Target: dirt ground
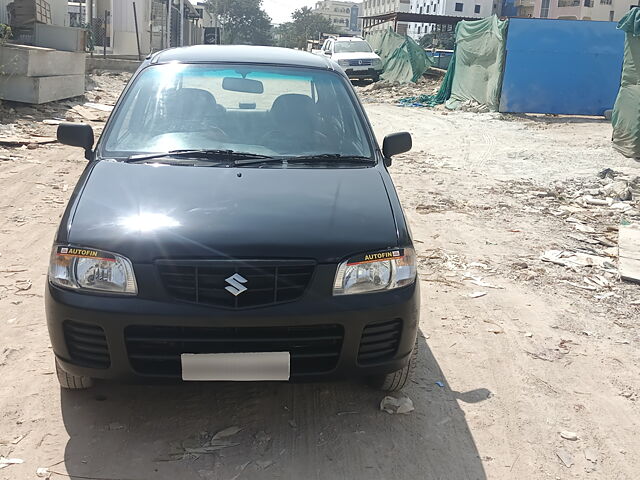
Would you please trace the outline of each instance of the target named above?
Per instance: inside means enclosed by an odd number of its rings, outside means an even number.
[[[103,383],[86,392],[59,391],[44,318],[43,293],[52,238],[67,199],[86,163],[79,150],[55,144],[0,147],[0,456],[24,460],[0,470],[0,479],[35,479],[38,467],[47,467],[54,478],[145,479],[450,479],[636,479],[640,470],[640,356],[638,348],[640,317],[640,285],[619,281],[616,272],[616,229],[621,219],[638,220],[640,163],[617,154],[610,146],[611,125],[599,119],[481,114],[400,107],[367,99],[366,108],[380,141],[385,134],[408,129],[414,136],[414,151],[396,158],[390,168],[412,228],[419,256],[422,293],[421,350],[416,378],[404,393],[412,399],[416,410],[406,415],[390,415],[377,408],[384,395],[357,384],[234,384],[122,385]],[[127,76],[95,76],[96,88],[83,99],[40,108],[0,106],[5,135],[54,135],[56,127],[41,120],[81,116],[68,110],[86,101],[112,103]],[[603,266],[566,266],[540,259],[549,249],[607,258]],[[199,445],[229,426],[220,451],[175,458],[176,449]],[[627,184],[634,199],[603,206],[585,204],[585,196],[608,199],[614,182]]]

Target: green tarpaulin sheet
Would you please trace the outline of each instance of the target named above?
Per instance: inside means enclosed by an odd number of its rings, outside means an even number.
[[[427,56],[424,50],[410,37],[397,34],[390,29],[384,31],[374,32],[370,34],[366,38],[374,50],[379,51],[379,55],[383,61],[383,72],[380,79],[387,81],[404,83],[416,82],[433,63]]]
[[[625,47],[621,85],[612,115],[613,137],[613,146],[625,156],[640,159],[640,8],[632,8],[620,21],[617,28],[622,30],[626,33]]]
[[[446,104],[447,108],[456,109],[462,102],[473,101],[485,105],[494,111],[498,111],[505,53],[506,35],[508,22],[499,20],[496,15],[477,21],[461,21],[456,28],[455,74],[452,81],[450,97]]]
[[[422,95],[403,98],[399,100],[400,105],[414,107],[434,107],[446,102],[450,98],[452,85],[455,72],[455,50],[448,68],[437,93],[433,95]]]

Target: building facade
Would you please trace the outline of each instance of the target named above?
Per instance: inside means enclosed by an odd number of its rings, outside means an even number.
[[[317,2],[313,11],[329,19],[335,28],[335,33],[345,32],[344,33],[356,34],[361,32],[361,22],[359,18],[361,11],[361,3],[353,2],[330,0],[322,0]]]
[[[124,0],[74,0],[68,2],[67,12],[69,20],[75,26],[90,25],[95,50],[100,53],[127,56],[138,56],[138,45],[142,55],[172,46],[202,44],[204,39],[203,23],[211,23],[210,14],[203,8],[199,9],[189,0]]]
[[[482,18],[499,13],[500,4],[498,0],[411,0],[410,10],[412,13],[467,17],[476,18]],[[415,23],[410,23],[408,30],[408,34],[416,40],[426,33],[430,33],[433,29],[433,24]]]
[[[208,11],[205,4],[201,2],[199,2],[194,5],[194,7],[200,18],[197,22],[197,26],[204,28],[216,27],[220,27],[220,24],[217,18]]]
[[[362,4],[362,16],[370,16],[379,15],[387,13],[400,12],[411,12],[411,0],[364,0]],[[408,34],[409,23],[405,22],[399,22],[397,26],[397,33],[402,34]],[[372,28],[371,31],[383,30],[394,26],[390,23],[383,23]]]
[[[619,21],[628,11],[631,7],[638,4],[638,0],[504,0],[502,7],[502,15],[529,18],[542,18],[576,20],[613,21]]]

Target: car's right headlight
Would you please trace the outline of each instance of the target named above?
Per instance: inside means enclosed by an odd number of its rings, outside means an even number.
[[[138,291],[132,264],[128,259],[120,255],[95,249],[58,245],[54,245],[51,256],[48,276],[51,283],[57,286],[79,290],[85,290],[106,293],[129,295],[136,295]]]
[[[343,295],[374,292],[393,289],[409,285],[415,281],[417,269],[415,251],[411,248],[405,248],[395,250],[369,253],[348,259],[339,265],[335,277],[333,291],[333,295]]]
[[[349,65],[349,60],[338,60],[337,64],[338,63],[341,67],[348,67]]]

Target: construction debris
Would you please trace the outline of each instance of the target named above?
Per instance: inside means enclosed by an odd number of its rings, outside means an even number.
[[[105,119],[104,115],[99,114],[89,109],[79,105],[72,107],[72,111],[78,114],[85,119],[91,121],[104,121]]]
[[[497,286],[490,283],[484,281],[482,277],[476,276],[474,276],[468,273],[464,273],[466,274],[463,274],[463,280],[470,280],[470,283],[480,287],[487,288],[497,289],[501,289],[504,287]]]
[[[233,426],[218,432],[212,436],[205,432],[186,439],[182,441],[174,442],[170,442],[170,450],[166,457],[162,457],[158,460],[171,461],[180,460],[189,457],[197,457],[204,454],[211,454],[223,449],[240,445],[240,443],[224,439],[235,435],[243,429]]]
[[[0,162],[11,161],[27,157],[25,149],[46,148],[57,141],[56,134],[57,125],[65,121],[69,122],[78,121],[92,123],[97,134],[102,128],[118,97],[124,83],[130,78],[131,74],[127,73],[109,75],[93,74],[87,77],[87,90],[82,97],[78,97],[38,105],[25,103],[18,103],[6,101],[0,102],[0,158]]]
[[[562,438],[567,440],[574,441],[578,439],[578,437],[576,433],[568,431],[562,431],[561,430],[560,435]]]
[[[410,398],[406,397],[397,398],[389,396],[385,396],[382,400],[380,404],[380,410],[386,412],[390,414],[407,414],[414,410],[415,410],[412,400]]]
[[[474,298],[479,298],[487,295],[487,292],[481,291],[477,291],[475,292],[471,292],[473,293],[469,294],[469,297]]]
[[[0,145],[13,146],[17,146],[33,144],[44,144],[57,142],[57,138],[53,137],[44,137],[32,136],[30,137],[0,137]]]
[[[355,86],[355,89],[363,102],[368,103],[388,103],[397,104],[400,99],[407,97],[411,97],[426,93],[431,93],[435,94],[438,90],[440,82],[440,78],[422,76],[416,83],[402,84],[398,82],[380,81],[364,86]]]
[[[17,458],[10,458],[0,457],[0,469],[3,469],[11,465],[20,464],[24,463],[24,460]]]
[[[585,459],[593,463],[597,463],[598,459],[598,452],[591,448],[584,449],[584,453]]]
[[[619,268],[621,278],[625,280],[640,282],[640,223],[631,223],[625,222],[619,226]]]
[[[561,450],[556,451],[556,454],[563,464],[568,468],[570,468],[574,463],[573,457],[572,456],[569,452],[563,449],[559,449]]]
[[[36,476],[40,478],[45,478],[47,479],[51,477],[52,473],[47,467],[38,467],[36,471]]]
[[[29,280],[19,280],[15,282],[15,286],[18,292],[19,291],[25,291],[30,290],[32,286],[32,282]]]
[[[474,100],[468,100],[459,103],[457,109],[461,111],[467,112],[478,113],[486,113],[490,112],[489,106],[480,103]]]
[[[113,110],[114,106],[110,105],[101,104],[97,103],[88,102],[83,104],[83,106],[88,108],[92,108],[101,111],[110,113]]]
[[[512,182],[508,188],[516,195],[527,200],[526,212],[537,212],[544,216],[551,216],[563,219],[567,226],[566,239],[555,237],[551,248],[542,252],[539,258],[542,262],[563,266],[567,269],[567,275],[556,275],[556,282],[565,284],[588,295],[590,291],[593,299],[600,301],[625,303],[625,297],[617,293],[621,276],[628,280],[639,277],[638,267],[630,267],[640,255],[635,246],[618,248],[619,238],[622,243],[629,232],[627,225],[640,224],[640,176],[629,175],[610,169],[604,169],[595,176],[573,178],[550,185],[535,184],[528,181]],[[531,279],[537,276],[522,272],[513,275]],[[627,242],[637,246],[638,240],[633,235]],[[626,259],[619,258],[623,251]],[[567,243],[567,238],[574,242]]]
[[[632,199],[632,192],[627,181],[621,180],[623,181],[615,181],[607,185],[602,188],[602,193],[607,197],[617,201],[627,201]]]
[[[605,270],[611,271],[615,273],[616,269],[610,258],[595,255],[591,255],[579,252],[556,250],[548,250],[539,258],[543,261],[549,262],[575,269],[578,267],[582,267],[586,266],[591,267],[599,267]]]

